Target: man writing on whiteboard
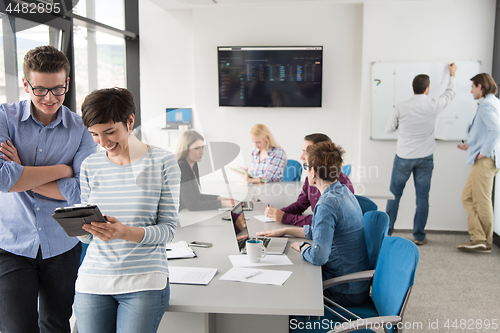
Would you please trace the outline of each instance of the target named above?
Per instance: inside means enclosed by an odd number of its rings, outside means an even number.
[[[392,133],[398,130],[397,148],[392,171],[390,190],[395,196],[395,200],[388,200],[386,210],[390,218],[389,235],[393,233],[401,197],[407,181],[413,172],[416,195],[416,209],[414,219],[413,233],[414,243],[420,246],[428,242],[424,230],[427,222],[429,206],[429,195],[433,166],[433,155],[435,148],[435,139],[434,134],[436,118],[455,97],[455,74],[457,67],[454,62],[448,66],[450,77],[446,91],[436,99],[429,98],[430,80],[428,75],[422,74],[416,76],[413,81],[414,96],[408,100],[397,104],[387,124],[386,131]]]

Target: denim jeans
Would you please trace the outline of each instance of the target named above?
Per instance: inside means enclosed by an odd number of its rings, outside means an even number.
[[[155,333],[168,306],[170,293],[168,281],[166,288],[162,290],[154,290],[112,295],[103,295],[76,293],[75,298],[75,309],[78,331],[80,333],[113,333],[117,332],[122,333]]]
[[[420,241],[424,239],[426,235],[424,231],[427,222],[429,207],[429,193],[431,184],[431,180],[433,168],[433,154],[423,158],[411,159],[405,159],[401,158],[396,155],[394,161],[391,180],[390,190],[395,197],[395,200],[388,200],[387,204],[386,211],[390,218],[389,231],[389,236],[394,232],[394,226],[398,212],[400,200],[407,181],[412,173],[416,192],[416,209],[414,217],[413,232],[414,239]]]
[[[74,296],[74,289],[81,253],[81,244],[77,244],[73,249],[52,258],[42,259],[40,249],[35,259],[19,256],[0,249],[0,332],[11,333],[66,333],[70,332],[69,320],[72,314],[72,307]]]

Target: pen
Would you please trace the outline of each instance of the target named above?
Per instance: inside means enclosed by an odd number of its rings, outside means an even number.
[[[248,279],[253,277],[261,273],[262,273],[262,271],[258,271],[245,277],[245,279]]]

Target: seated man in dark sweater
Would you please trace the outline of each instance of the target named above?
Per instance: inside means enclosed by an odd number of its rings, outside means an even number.
[[[311,225],[313,215],[300,215],[310,206],[313,212],[321,194],[315,186],[310,186],[306,176],[302,190],[296,202],[280,210],[271,206],[267,207],[265,212],[266,216],[273,218],[273,220],[280,223],[294,225],[298,226]],[[331,139],[327,135],[319,133],[316,133],[305,136],[302,151],[301,160],[305,163],[307,160],[307,147],[320,142],[331,142]],[[340,173],[338,179],[339,183],[345,185],[354,195],[354,189],[351,182],[348,177],[339,170]]]

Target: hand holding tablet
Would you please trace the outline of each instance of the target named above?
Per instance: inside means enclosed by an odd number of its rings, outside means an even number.
[[[88,232],[81,227],[86,223],[97,222],[106,222],[106,218],[101,213],[99,209],[96,205],[81,205],[79,206],[62,207],[55,209],[54,213],[52,216],[61,226],[70,237],[83,236],[88,235]]]

